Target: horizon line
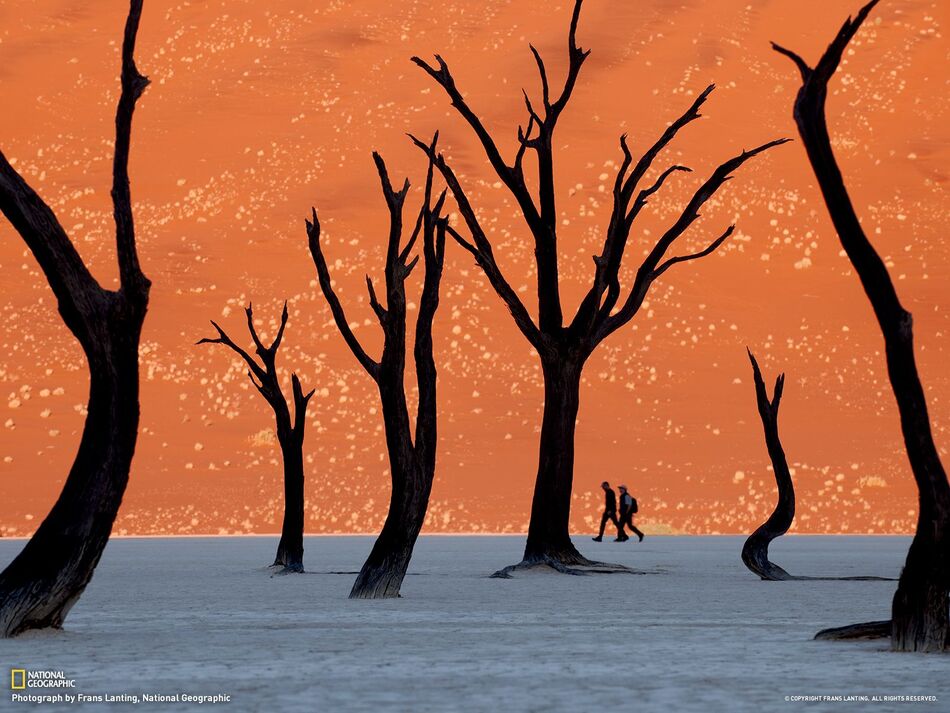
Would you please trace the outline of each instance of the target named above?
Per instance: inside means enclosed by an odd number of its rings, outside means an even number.
[[[211,538],[217,539],[232,538],[279,538],[282,533],[276,533],[206,534],[169,534],[111,535],[109,540],[152,539],[188,539]],[[845,533],[788,533],[782,537],[912,537],[914,533],[868,533],[849,532]],[[526,537],[528,533],[492,532],[436,532],[432,533],[421,533],[419,537]],[[666,537],[748,537],[747,533],[709,533],[705,534],[673,533],[668,532],[647,535],[652,538]],[[303,537],[379,537],[379,532],[365,533],[339,533],[305,533]],[[29,541],[34,535],[25,536],[0,536],[0,541]],[[586,536],[591,533],[580,533],[578,537]]]

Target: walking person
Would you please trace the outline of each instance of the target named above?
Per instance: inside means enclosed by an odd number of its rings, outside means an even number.
[[[616,496],[614,492],[607,481],[603,481],[601,486],[605,493],[605,506],[601,521],[599,533],[597,537],[591,538],[596,542],[602,542],[605,528],[608,521],[612,522],[618,529],[618,540],[623,527],[617,517],[617,505]]]
[[[625,525],[632,532],[637,535],[641,543],[644,538],[644,534],[637,528],[633,522],[633,517],[638,511],[638,504],[635,498],[630,495],[625,485],[618,486],[621,494],[620,501],[619,533],[618,536],[618,541],[625,541],[629,539],[624,530]]]

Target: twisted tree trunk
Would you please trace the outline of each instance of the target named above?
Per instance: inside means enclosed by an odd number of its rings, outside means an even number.
[[[784,373],[777,377],[772,398],[770,400],[758,364],[750,350],[748,354],[752,365],[758,409],[763,426],[767,448],[773,467],[778,493],[778,498],[775,509],[765,523],[761,524],[745,542],[741,552],[742,562],[763,580],[777,581],[793,579],[784,569],[769,560],[768,549],[771,541],[785,534],[793,522],[795,511],[795,496],[793,483],[778,431],[778,412],[784,386]]]
[[[870,301],[884,339],[888,374],[897,403],[905,446],[919,494],[919,512],[916,530],[892,605],[891,646],[896,651],[944,651],[950,648],[950,613],[947,608],[950,589],[950,486],[933,439],[924,392],[918,375],[913,346],[912,318],[900,302],[884,262],[864,233],[846,188],[832,149],[825,113],[828,82],[835,72],[845,49],[878,0],[874,0],[862,8],[853,21],[849,18],[813,69],[799,55],[777,45],[772,47],[794,61],[802,76],[803,83],[794,103],[794,117],[837,233]]]
[[[785,374],[777,376],[773,397],[770,401],[758,364],[750,350],[748,353],[752,366],[759,413],[763,424],[766,442],[775,475],[778,492],[777,504],[771,516],[744,543],[741,556],[745,565],[762,579],[768,581],[894,581],[890,578],[874,576],[808,576],[792,575],[769,560],[768,549],[771,542],[788,531],[793,521],[795,512],[795,496],[792,478],[778,434],[778,411],[784,388]]]
[[[0,208],[36,257],[58,301],[59,312],[85,352],[90,374],[88,410],[79,448],[59,498],[24,549],[0,575],[0,635],[10,637],[31,629],[59,628],[89,582],[106,545],[127,484],[136,442],[139,419],[138,346],[148,303],[150,282],[141,271],[137,256],[127,168],[134,105],[149,81],[136,70],[133,53],[142,7],[142,0],[132,0],[126,24],[122,53],[121,93],[116,114],[116,136],[112,191],[121,289],[112,292],[101,287],[87,268],[50,208],[29,186],[0,153]]]

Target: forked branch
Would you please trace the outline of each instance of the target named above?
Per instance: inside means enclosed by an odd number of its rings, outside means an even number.
[[[490,242],[480,223],[472,205],[458,178],[445,159],[444,155],[415,137],[410,136],[414,143],[427,154],[431,162],[440,172],[454,197],[460,213],[472,238],[471,242],[461,235],[457,229],[447,223],[446,231],[459,245],[471,253],[495,290],[505,303],[523,334],[534,347],[540,350],[544,347],[545,339],[518,295],[507,280],[495,259]]]
[[[219,335],[213,338],[202,338],[196,344],[221,344],[229,348],[243,360],[248,368],[248,376],[253,384],[276,411],[280,422],[282,411],[287,412],[287,426],[290,427],[289,414],[276,369],[276,357],[282,341],[288,319],[288,309],[285,301],[277,334],[270,346],[264,344],[254,324],[253,307],[249,304],[245,311],[247,325],[249,333],[255,345],[255,351],[260,361],[255,360],[251,354],[237,344],[233,340],[218,323],[212,320],[211,324]],[[304,395],[297,376],[293,373],[292,378],[295,407],[296,411],[295,426],[299,425],[302,433],[303,420],[307,405],[314,392]]]
[[[150,287],[150,282],[141,271],[136,248],[134,225],[131,203],[128,167],[132,119],[136,103],[149,83],[148,78],[140,74],[134,61],[134,49],[142,8],[142,0],[133,0],[127,20],[124,35],[122,51],[121,90],[115,118],[116,133],[113,166],[113,186],[111,191],[116,229],[117,254],[122,290],[140,296]]]
[[[568,38],[568,68],[564,84],[557,98],[552,101],[548,73],[540,53],[531,45],[531,51],[538,67],[542,88],[543,113],[537,111],[526,91],[523,96],[529,116],[526,130],[518,129],[519,146],[511,166],[505,161],[491,135],[459,90],[446,62],[439,54],[435,56],[438,68],[417,57],[411,60],[429,74],[446,92],[458,112],[473,129],[497,175],[515,199],[534,238],[536,263],[538,272],[537,291],[540,330],[551,335],[562,326],[563,318],[560,300],[557,253],[557,223],[552,138],[558,119],[571,98],[581,68],[589,53],[578,46],[576,36],[583,0],[575,0]],[[523,161],[527,148],[537,152],[538,168],[538,194],[537,201],[526,184],[523,169]],[[517,306],[513,305],[509,296],[503,297],[516,320],[520,319]],[[497,276],[491,281],[496,290],[501,283]],[[527,324],[518,323],[527,336]],[[481,247],[482,255],[487,256],[490,252]],[[537,137],[531,134],[536,127]],[[536,342],[535,338],[529,336],[529,341]]]
[[[87,332],[90,324],[102,318],[100,310],[103,303],[92,296],[105,297],[106,293],[88,269],[51,209],[27,183],[0,151],[0,210],[10,221],[36,258],[54,293],[67,326],[82,339]],[[144,308],[150,283],[141,271],[136,249],[128,170],[132,118],[136,102],[149,82],[138,72],[134,59],[135,44],[143,5],[142,0],[131,0],[125,27],[122,50],[121,91],[115,117],[116,128],[113,173],[112,201],[116,227],[116,244],[122,292],[126,298],[133,298],[140,309]]]
[[[371,358],[366,352],[358,339],[353,332],[341,303],[332,286],[332,281],[320,241],[321,229],[316,210],[312,207],[312,219],[306,222],[309,247],[318,275],[318,279],[336,324],[347,345],[363,368],[374,380],[378,380],[379,370],[379,363]],[[381,307],[375,297],[371,282],[367,279],[374,310],[380,318],[384,319]]]
[[[598,342],[629,322],[639,309],[650,286],[656,278],[674,264],[700,258],[710,254],[720,247],[734,231],[732,226],[702,251],[670,260],[661,264],[670,247],[700,216],[700,210],[711,197],[716,194],[724,183],[732,178],[732,173],[752,158],[774,147],[789,142],[783,138],[766,143],[749,151],[745,151],[721,164],[696,191],[676,221],[659,239],[640,265],[628,296],[620,309],[615,314],[610,314],[611,305],[607,302],[601,307],[595,326],[594,341]]]

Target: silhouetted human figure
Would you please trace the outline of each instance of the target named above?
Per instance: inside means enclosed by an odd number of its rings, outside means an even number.
[[[633,517],[638,511],[638,505],[635,498],[630,495],[625,485],[618,486],[621,493],[620,502],[620,512],[618,532],[618,541],[626,541],[629,539],[624,530],[625,526],[638,536],[640,542],[644,539],[644,534],[633,524]]]
[[[615,492],[610,488],[609,482],[605,481],[600,485],[605,492],[605,507],[600,526],[600,530],[598,536],[591,539],[597,542],[602,542],[605,528],[608,521],[612,522],[618,529],[618,540],[622,531],[622,526],[617,517],[617,504]]]

